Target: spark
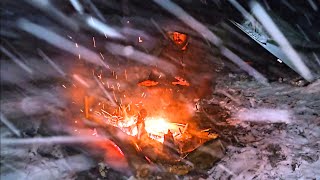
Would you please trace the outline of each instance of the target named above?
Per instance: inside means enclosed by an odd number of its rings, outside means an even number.
[[[138,42],[141,43],[143,42],[140,36],[139,35]]]
[[[106,113],[108,116],[112,117],[112,115],[106,111],[102,109],[101,108],[102,113]]]
[[[97,111],[94,112],[98,115],[101,115],[101,113]]]
[[[295,68],[299,73],[304,78],[309,81],[312,81],[314,78],[309,69],[305,64],[298,54],[293,48],[289,42],[279,29],[277,26],[261,5],[256,2],[253,2],[249,4],[253,13],[262,24],[271,36],[279,45],[282,50],[286,55]]]
[[[117,99],[115,94],[113,90],[113,92],[114,99],[117,103]]]
[[[75,44],[75,45],[78,49],[78,44],[76,43]]]
[[[33,35],[38,38],[43,40],[52,45],[53,45],[62,50],[67,51],[75,55],[78,55],[80,51],[81,52],[84,59],[90,62],[101,66],[100,57],[94,52],[84,47],[79,45],[79,49],[74,47],[74,43],[66,39],[59,35],[54,32],[47,29],[46,28],[31,22],[29,20],[21,18],[17,22],[18,27],[27,32]],[[80,54],[79,57],[80,59]]]
[[[65,84],[64,86],[63,84],[62,87],[66,88]]]

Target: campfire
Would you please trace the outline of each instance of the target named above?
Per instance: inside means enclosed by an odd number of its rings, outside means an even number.
[[[209,133],[209,129],[199,130],[194,127],[190,127],[189,123],[180,123],[174,122],[166,117],[165,115],[149,116],[147,110],[143,108],[139,111],[133,109],[129,106],[118,108],[111,113],[104,109],[100,109],[94,110],[93,105],[89,103],[89,97],[85,97],[85,117],[90,120],[98,123],[102,125],[110,125],[119,129],[128,135],[134,138],[135,143],[138,145],[137,148],[139,150],[148,143],[163,150],[164,154],[166,154],[166,146],[170,146],[173,151],[182,156],[194,150],[209,140],[217,138],[219,136],[213,133]],[[102,103],[98,103],[98,107],[100,107]]]
[[[74,79],[80,83],[85,82],[85,89],[78,87],[71,87],[69,93],[72,100],[80,109],[80,115],[81,121],[75,121],[73,134],[88,135],[87,133],[77,129],[94,129],[89,135],[107,137],[116,148],[112,147],[105,148],[105,142],[91,144],[89,148],[93,150],[102,149],[106,163],[108,164],[107,159],[114,159],[107,153],[118,149],[119,151],[116,156],[122,154],[128,162],[130,169],[137,173],[141,172],[140,171],[141,164],[155,164],[165,166],[168,172],[175,174],[185,174],[191,171],[194,167],[193,163],[187,163],[189,156],[198,158],[202,156],[196,151],[211,141],[218,138],[217,132],[206,126],[200,127],[195,116],[198,109],[198,101],[206,91],[201,90],[211,86],[202,80],[209,79],[205,76],[195,81],[186,75],[183,69],[177,71],[173,73],[169,73],[156,66],[154,67],[138,66],[134,63],[130,68],[129,64],[125,70],[116,71],[88,68],[83,66],[73,69]],[[168,49],[184,53],[188,46],[188,35],[178,32],[168,32],[168,37],[172,40],[172,45]],[[84,79],[89,71],[93,71],[94,81],[88,79]],[[216,162],[210,154],[210,163]],[[184,65],[182,61],[177,63]],[[200,150],[200,154],[206,151]]]

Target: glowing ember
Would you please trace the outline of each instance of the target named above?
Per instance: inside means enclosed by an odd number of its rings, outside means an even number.
[[[149,117],[151,118],[146,118],[145,123],[145,128],[151,138],[156,140],[160,142],[163,142],[164,140],[164,135],[168,133],[168,130],[170,130],[173,134],[175,136],[179,134],[179,127],[182,128],[185,126],[181,124],[167,122],[164,118],[160,117]]]
[[[169,127],[169,123],[168,123],[162,118],[147,118],[145,122],[145,127],[147,132],[155,135],[159,135],[159,136],[163,135],[168,132]]]
[[[173,123],[167,122],[165,118],[161,117],[147,117],[145,120],[145,129],[148,133],[149,137],[160,142],[164,142],[164,136],[168,131],[169,130],[174,134],[172,135],[177,136],[180,132],[178,128],[183,129],[185,125],[176,123]],[[109,122],[107,123],[119,128],[123,131],[129,135],[133,136],[137,136],[138,132],[138,129],[136,124],[137,122],[136,116],[131,116],[133,117],[128,117],[123,120],[119,120],[116,124]]]

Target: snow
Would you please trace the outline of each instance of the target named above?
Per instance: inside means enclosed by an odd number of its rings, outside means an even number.
[[[244,111],[236,112],[233,118],[241,127],[239,131],[245,131],[245,135],[235,135],[245,147],[228,146],[226,155],[216,166],[209,170],[210,174],[209,179],[305,179],[316,179],[320,178],[320,161],[319,157],[320,147],[320,107],[319,103],[320,93],[316,89],[320,89],[319,85],[312,84],[306,87],[295,87],[275,82],[271,84],[269,88],[262,88],[257,85],[252,88],[253,82],[244,83],[239,86],[240,82],[230,83],[230,88],[250,92],[254,99],[257,103],[259,108],[255,108],[247,109],[243,107]],[[277,108],[287,107],[287,110],[265,109],[270,106]],[[274,91],[287,92],[286,95],[277,95]],[[310,94],[305,91],[311,87],[313,87]],[[243,121],[250,121],[245,126],[243,125]],[[243,98],[241,103],[246,104]],[[235,173],[232,176],[228,171]],[[268,94],[268,96],[263,95]]]

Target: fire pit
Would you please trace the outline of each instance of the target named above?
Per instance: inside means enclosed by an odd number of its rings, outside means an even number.
[[[218,132],[211,127],[201,124],[199,99],[210,93],[212,88],[211,75],[204,75],[200,72],[198,78],[191,78],[189,71],[197,71],[196,67],[186,68],[183,58],[178,61],[171,59],[182,68],[172,73],[158,67],[140,66],[134,63],[123,70],[113,71],[83,67],[74,68],[73,73],[74,80],[85,85],[90,90],[77,87],[69,88],[69,94],[74,104],[83,104],[80,110],[83,121],[73,124],[76,129],[73,134],[77,135],[84,134],[77,129],[84,128],[93,128],[93,136],[106,135],[118,147],[119,153],[124,155],[130,167],[136,174],[141,172],[141,166],[156,164],[163,167],[172,174],[186,174],[192,171],[201,171],[209,167],[223,156],[224,148],[218,137]],[[187,34],[175,31],[169,31],[166,36],[172,41],[166,48],[167,55],[176,57],[189,52],[189,38]],[[92,71],[95,81],[83,80],[88,71]],[[105,145],[93,144],[89,149],[97,149]],[[198,162],[199,158],[205,162],[209,159],[206,163]],[[197,59],[191,55],[187,57]],[[211,150],[207,150],[208,146]]]
[[[132,137],[133,141],[132,143],[136,145],[135,147],[137,151],[141,151],[146,157],[154,161],[158,161],[177,162],[182,160],[189,153],[193,151],[208,141],[218,138],[218,135],[210,132],[210,129],[203,129],[203,130],[192,127],[187,123],[186,124],[173,122],[164,116],[148,116],[147,110],[143,109],[136,111],[128,106],[122,106],[111,113],[104,109],[94,109],[92,104],[90,104],[88,99],[91,99],[91,102],[95,102],[92,97],[84,97],[85,108],[84,110],[86,118],[91,121],[96,122],[103,126],[108,125],[115,127]],[[144,153],[146,148],[151,148],[157,150],[152,154]]]

